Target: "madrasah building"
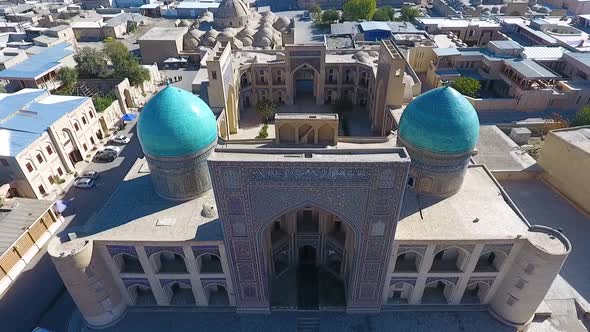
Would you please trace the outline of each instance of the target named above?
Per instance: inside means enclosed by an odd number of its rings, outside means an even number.
[[[51,241],[48,251],[67,288],[89,326],[99,328],[115,324],[127,311],[143,305],[164,309],[193,307],[210,308],[229,307],[239,313],[271,313],[275,310],[339,310],[351,313],[371,313],[400,310],[486,310],[501,322],[522,329],[527,327],[572,248],[569,241],[561,232],[526,219],[487,168],[471,162],[479,135],[479,120],[473,106],[452,87],[440,87],[416,97],[405,108],[398,124],[388,118],[391,106],[404,103],[404,61],[391,42],[382,42],[377,55],[361,61],[345,55],[338,68],[367,68],[366,83],[356,74],[349,85],[332,88],[367,94],[365,107],[376,137],[356,138],[339,136],[339,115],[331,113],[278,113],[274,120],[275,140],[231,140],[238,129],[248,91],[259,98],[263,89],[284,91],[285,104],[296,104],[305,96],[320,105],[326,101],[330,63],[325,45],[292,45],[264,65],[285,68],[284,85],[275,85],[272,69],[264,81],[256,81],[258,61],[240,63],[242,53],[231,51],[231,43],[217,42],[206,65],[201,97],[175,87],[165,87],[145,105],[138,122],[137,133],[145,157],[138,159],[115,192],[84,232]]]

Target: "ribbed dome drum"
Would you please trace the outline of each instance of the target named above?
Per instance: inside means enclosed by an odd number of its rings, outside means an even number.
[[[139,119],[137,131],[139,140],[148,163],[154,187],[158,194],[165,198],[175,200],[185,200],[194,198],[199,196],[209,189],[211,185],[207,164],[207,159],[217,141],[217,124],[215,116],[207,104],[198,97],[187,91],[174,87],[168,86],[151,98],[142,111]]]
[[[414,99],[405,109],[400,120],[397,144],[406,148],[412,160],[408,183],[416,192],[441,196],[448,196],[457,192],[460,188],[474,148],[479,137],[479,121],[476,111],[468,100],[453,88],[449,87],[442,87],[427,92]]]

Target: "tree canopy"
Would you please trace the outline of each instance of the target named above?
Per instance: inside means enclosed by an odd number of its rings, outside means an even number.
[[[459,92],[464,95],[476,98],[479,94],[480,88],[481,90],[481,85],[479,81],[473,78],[469,77],[460,77],[452,82],[451,86]]]
[[[378,8],[375,12],[373,16],[373,20],[376,21],[392,21],[394,20],[394,16],[395,10],[390,6],[383,6],[385,7]]]
[[[118,41],[113,41],[107,43],[104,49],[104,52],[112,64],[113,74],[114,77],[120,79],[128,78],[131,85],[136,85],[150,79],[149,71],[145,68],[141,66],[137,58],[133,55],[132,55],[124,44]]]
[[[590,106],[586,106],[586,107],[579,111],[569,125],[574,126],[583,126],[590,125]]]
[[[371,20],[376,10],[376,0],[348,0],[343,7],[344,19],[349,21],[366,20]]]
[[[78,78],[78,72],[75,68],[65,67],[61,67],[58,72],[58,77],[62,84],[61,88],[65,94],[69,95],[73,94],[73,91],[76,85]]]
[[[406,6],[402,7],[401,12],[400,21],[409,22],[413,21],[413,20],[418,17],[422,15],[418,7],[409,6]]]
[[[321,22],[324,24],[330,24],[340,19],[340,15],[338,11],[333,9],[323,11],[321,17]]]
[[[78,71],[80,77],[87,78],[106,78],[109,74],[109,72],[107,60],[103,52],[89,47],[83,47],[79,52],[74,55],[74,59],[77,64],[76,68]]]
[[[321,15],[322,10],[320,6],[316,4],[314,4],[309,8],[309,12],[312,18],[314,18],[314,19],[320,15]]]
[[[262,101],[256,104],[256,111],[260,114],[266,124],[276,113],[277,113],[278,109],[277,105],[269,101]]]

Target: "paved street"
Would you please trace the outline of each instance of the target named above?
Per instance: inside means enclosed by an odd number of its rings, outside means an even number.
[[[50,323],[45,326],[60,331],[65,331],[65,327],[74,307],[73,303],[65,291],[63,284],[44,248],[43,250],[26,269],[0,301],[0,331],[14,332],[29,331],[41,320],[43,313],[52,308],[52,315],[48,315],[44,322]],[[135,121],[124,130],[119,133],[128,134],[132,138],[131,142],[122,148],[120,156],[114,161],[110,163],[89,163],[87,169],[99,170],[100,174],[96,187],[88,190],[71,187],[65,195],[63,199],[72,199],[71,204],[64,212],[65,221],[62,230],[68,225],[73,230],[78,229],[101,208],[128,171],[133,163],[142,153],[137,139],[135,135]],[[63,298],[62,293],[66,294]]]

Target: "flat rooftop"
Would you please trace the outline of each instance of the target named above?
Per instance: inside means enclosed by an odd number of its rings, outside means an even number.
[[[590,126],[584,126],[582,127],[576,127],[558,130],[553,131],[554,134],[565,141],[574,146],[575,146],[588,153],[590,153]]]
[[[405,193],[400,220],[396,232],[395,240],[465,240],[488,240],[499,239],[512,240],[519,234],[527,234],[528,226],[502,197],[500,188],[494,181],[492,176],[480,165],[468,167],[461,190],[456,194],[450,197],[442,199],[434,196],[419,195],[409,190]],[[478,223],[473,221],[479,219]]]
[[[180,38],[188,31],[188,27],[154,27],[148,31],[143,35],[136,40],[140,41],[175,41]]]
[[[0,206],[0,255],[4,253],[24,232],[25,228],[29,227],[37,220],[53,205],[53,201],[21,198],[6,199],[4,205]]]
[[[443,240],[448,241],[493,240],[513,242],[520,234],[522,239],[527,239],[534,245],[545,251],[557,254],[562,254],[570,250],[569,243],[564,243],[555,233],[538,231],[531,231],[527,220],[520,213],[515,205],[504,194],[503,190],[490,173],[481,165],[472,165],[467,170],[462,187],[458,193],[447,198],[442,198],[417,194],[408,189],[405,194],[400,218],[394,239],[404,241]]]
[[[540,170],[533,158],[524,151],[501,130],[497,126],[491,125],[487,126],[480,126],[479,140],[476,147],[479,153],[472,158],[477,164],[485,164],[492,172],[505,171],[509,171],[514,172],[528,170]]]
[[[218,218],[205,218],[201,214],[204,203],[215,204],[214,197],[212,189],[201,197],[185,202],[175,202],[164,199],[157,195],[154,189],[146,159],[138,159],[132,167],[129,172],[94,219],[88,222],[89,237],[96,240],[121,241],[223,241],[223,236],[221,223]]]

